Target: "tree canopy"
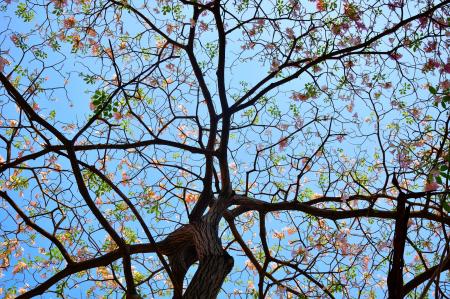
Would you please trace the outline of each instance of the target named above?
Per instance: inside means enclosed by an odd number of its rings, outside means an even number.
[[[0,292],[6,298],[163,298],[429,298],[448,298],[450,291],[450,201],[449,196],[450,164],[450,89],[449,72],[450,1],[358,0],[225,0],[157,0],[75,0],[5,0],[0,7]]]

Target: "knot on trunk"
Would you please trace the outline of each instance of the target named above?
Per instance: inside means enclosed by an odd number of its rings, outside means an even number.
[[[224,255],[223,260],[224,258],[225,266],[228,270],[229,273],[232,269],[234,265],[234,258],[225,251],[223,251]]]
[[[184,226],[172,233],[162,242],[160,247],[162,253],[168,256],[170,265],[174,277],[174,298],[216,298],[219,291],[226,277],[231,271],[234,265],[234,259],[223,249],[221,240],[218,233],[218,225],[220,217],[212,213],[206,215],[199,221],[194,222]],[[182,296],[184,278],[188,270],[196,261],[199,261],[199,266],[184,294]]]

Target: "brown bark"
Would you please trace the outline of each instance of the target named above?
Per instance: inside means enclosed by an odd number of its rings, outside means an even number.
[[[195,247],[196,254],[199,261],[199,266],[195,274],[185,292],[182,298],[216,298],[219,291],[226,277],[232,269],[234,262],[233,258],[222,248],[222,244],[218,232],[218,226],[223,213],[226,209],[228,200],[220,197],[211,208],[206,215],[202,217],[200,221],[196,222],[190,224],[192,235],[192,242]]]
[[[222,255],[209,255],[204,257],[200,262],[199,267],[187,289],[183,297],[186,299],[209,298],[216,298],[225,278],[231,270],[234,263],[233,258],[224,251]]]
[[[218,235],[218,223],[220,218],[214,212],[204,217],[200,222],[193,224],[193,241],[195,245],[196,252],[199,259],[199,266],[186,291],[183,297],[187,299],[202,298],[216,298],[219,291],[226,277],[233,267],[234,261],[232,257],[227,252],[223,250],[221,241]]]
[[[170,266],[174,277],[172,282],[174,287],[174,299],[182,298],[183,288],[183,284],[184,278],[190,266],[197,261],[197,255],[195,251],[195,247],[188,243],[188,246],[179,250],[178,252],[171,255],[169,257]]]
[[[232,257],[225,251],[222,248],[217,228],[207,222],[202,222],[189,225],[182,229],[185,237],[187,232],[191,236],[190,240],[183,243],[178,243],[179,246],[172,247],[173,251],[169,256],[170,266],[175,278],[174,285],[174,299],[185,298],[216,298],[219,291],[226,277],[232,269],[234,262]],[[183,296],[182,294],[184,277],[188,270],[198,259],[199,261],[199,266],[194,276],[190,282]]]
[[[388,274],[387,280],[388,290],[388,298],[403,298],[403,275],[404,261],[403,254],[404,256],[405,243],[407,235],[407,223],[409,218],[410,210],[409,205],[406,209],[406,199],[404,193],[400,192],[398,199],[397,213],[397,217],[395,225],[395,232],[393,244],[393,251],[391,264],[391,268]]]
[[[172,282],[174,286],[174,299],[187,298],[216,298],[219,291],[226,277],[232,269],[234,262],[233,258],[222,248],[222,244],[218,232],[218,225],[227,205],[227,200],[223,198],[215,202],[206,215],[205,215],[198,221],[193,222],[180,228],[171,234],[161,243],[162,251],[169,259],[170,265],[174,278]],[[196,261],[200,262],[197,270],[183,295],[183,281],[188,270]]]

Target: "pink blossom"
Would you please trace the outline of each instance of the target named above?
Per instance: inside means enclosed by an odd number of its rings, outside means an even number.
[[[97,34],[95,30],[94,29],[89,27],[89,28],[86,29],[86,33],[90,36],[92,37],[96,37]]]
[[[64,18],[63,24],[66,29],[70,29],[74,27],[76,23],[75,17],[73,16],[71,16],[69,17],[65,19]]]
[[[282,151],[287,147],[288,143],[288,138],[281,138],[279,141],[279,147],[280,151]]]
[[[92,44],[91,45],[91,53],[95,56],[99,55],[100,51],[100,46],[96,43]]]
[[[55,7],[59,8],[63,8],[62,7],[67,5],[67,0],[52,0],[53,4],[54,2]]]
[[[231,162],[230,164],[229,162],[229,168],[232,169],[234,174],[237,174],[237,166],[235,162]]]
[[[388,89],[392,88],[392,82],[387,82],[382,85],[384,87],[382,88]]]
[[[35,101],[35,103],[33,103],[32,108],[33,106],[33,110],[38,111],[40,111],[39,103],[38,105]]]
[[[408,156],[402,153],[399,153],[398,156],[399,163],[401,168],[406,168],[410,166],[411,162],[411,161]]]
[[[360,13],[356,5],[348,2],[345,2],[344,5],[344,14],[352,20],[354,21],[358,21],[360,18]]]
[[[341,34],[341,26],[337,24],[333,24],[331,27],[331,30],[333,34],[337,35]]]
[[[448,73],[450,73],[450,63],[446,63],[443,67],[443,69],[442,67],[443,72]]]
[[[282,232],[274,231],[273,235],[273,239],[274,238],[281,240],[285,238],[285,234],[282,230]]]
[[[14,34],[10,37],[11,41],[15,44],[18,44],[20,41],[20,39],[18,35]]]
[[[351,103],[347,105],[347,111],[351,113],[353,110],[354,105],[355,104]]]
[[[361,21],[359,20],[354,23],[356,23],[356,27],[360,30],[367,30],[367,29],[366,25]]]
[[[202,21],[201,20],[200,25],[199,27],[201,31],[208,31],[209,27],[208,24]]]
[[[409,110],[411,111],[410,112],[415,119],[418,119],[419,118],[421,114],[421,110],[417,108],[413,108]]]
[[[308,98],[309,97],[305,94],[297,92],[293,92],[290,98],[294,100],[295,101],[306,101]]]
[[[428,45],[424,48],[425,52],[429,53],[434,51],[435,49],[436,51],[437,43],[434,41],[430,41],[426,44]]]
[[[10,62],[4,58],[2,57],[0,57],[0,72],[3,72],[4,70],[4,68],[5,66],[10,64]]]
[[[28,268],[27,264],[21,261],[19,261],[14,267],[12,273],[15,274],[23,271],[23,270]]]
[[[292,235],[296,233],[297,232],[297,228],[293,227],[288,227],[287,230],[288,235]]]
[[[402,58],[402,55],[400,53],[394,52],[389,54],[390,58],[397,61],[401,58]]]
[[[423,68],[423,72],[432,71],[440,66],[440,64],[437,60],[433,59],[430,58],[425,64]]]
[[[272,62],[270,70],[271,72],[275,72],[279,71],[280,62],[276,59],[273,59]]]
[[[320,0],[316,1],[316,7],[318,11],[325,11],[327,8],[327,6],[324,0]]]
[[[169,35],[172,34],[172,33],[176,27],[176,26],[169,23],[168,25],[167,23],[166,30],[166,31]]]
[[[428,22],[428,17],[423,17],[419,18],[419,23],[421,28],[425,28],[427,26]]]
[[[294,30],[292,28],[288,27],[289,28],[285,28],[287,29],[285,30],[289,38],[292,39],[295,37]]]
[[[389,3],[388,2],[388,6],[390,10],[394,10],[398,8],[400,8],[404,6],[403,0],[396,0],[394,1],[393,1]]]
[[[129,178],[128,174],[124,171],[122,173],[122,185],[126,186],[127,185],[130,178]]]
[[[343,134],[341,134],[337,136],[336,139],[341,143],[344,141],[345,137]]]
[[[344,203],[346,203],[349,198],[349,195],[346,193],[342,193],[341,197],[341,201]]]
[[[303,119],[299,117],[298,116],[295,120],[295,128],[297,129],[301,129],[299,128],[303,127],[304,123]]]
[[[440,83],[440,87],[445,90],[448,89],[450,89],[450,80],[446,80]]]
[[[368,270],[368,266],[370,261],[370,257],[368,256],[364,256],[363,259],[363,267],[366,272]]]
[[[119,112],[114,112],[113,115],[115,120],[120,120],[122,118],[122,114]]]
[[[186,197],[185,199],[186,203],[193,203],[197,201],[199,197],[199,195],[190,193],[189,193],[185,195],[187,196]]]
[[[427,182],[424,187],[424,191],[427,192],[431,192],[437,190],[439,188],[439,184],[436,182]]]

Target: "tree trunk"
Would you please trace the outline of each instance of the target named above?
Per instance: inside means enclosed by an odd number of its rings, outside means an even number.
[[[226,277],[231,270],[234,263],[233,258],[224,251],[221,256],[213,255],[206,256],[200,261],[199,266],[196,272],[183,297],[185,299],[212,298],[216,298]]]
[[[190,298],[206,298],[211,299],[216,298],[226,277],[232,270],[234,263],[234,259],[222,248],[222,244],[218,232],[219,223],[226,208],[230,197],[227,199],[219,200],[214,203],[206,214],[196,221],[195,220],[171,233],[164,241],[160,242],[159,246],[160,252],[168,257],[172,274],[172,281],[174,289],[173,299]],[[189,284],[183,295],[183,284],[185,276],[188,270],[196,261],[200,262],[197,270]]]
[[[181,299],[183,292],[183,284],[184,278],[190,266],[197,261],[197,257],[194,246],[190,245],[183,248],[178,251],[170,256],[169,257],[170,266],[173,274],[174,281],[172,281],[174,289],[174,294],[173,299]]]
[[[218,234],[218,226],[223,208],[222,203],[215,205],[199,222],[195,222],[191,224],[193,228],[193,241],[199,262],[199,266],[186,291],[183,297],[188,299],[201,298],[216,298],[219,291],[226,277],[233,267],[234,261],[232,257],[222,248],[222,244]]]
[[[403,298],[403,280],[404,256],[405,243],[407,235],[407,225],[409,217],[410,211],[410,206],[406,207],[406,200],[403,193],[400,193],[397,199],[397,217],[395,225],[395,231],[393,245],[393,251],[391,264],[390,266],[391,268],[388,274],[387,280],[388,290],[388,298],[393,299],[398,299]]]
[[[171,251],[168,255],[173,273],[176,281],[174,281],[174,299],[181,298],[184,277],[189,268],[195,261],[199,260],[199,266],[194,276],[190,282],[182,298],[192,299],[197,298],[216,298],[225,279],[232,269],[234,262],[233,258],[222,248],[221,240],[218,234],[218,227],[222,212],[225,204],[221,203],[211,208],[206,215],[202,217],[199,221],[195,221],[185,226],[167,238]]]

